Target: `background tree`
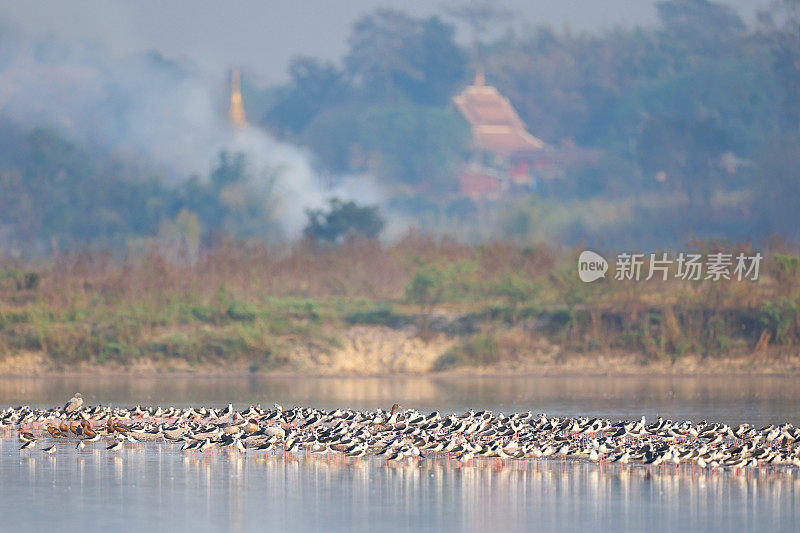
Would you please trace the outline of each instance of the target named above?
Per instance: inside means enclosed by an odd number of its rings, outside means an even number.
[[[199,214],[201,223],[215,231],[222,231],[240,238],[257,236],[268,240],[276,237],[278,232],[276,220],[277,199],[274,193],[274,185],[279,176],[279,169],[271,168],[253,169],[246,154],[241,152],[232,153],[224,150],[218,154],[218,163],[210,175],[210,192],[204,193],[200,190],[198,197],[204,202],[199,205],[186,204],[188,207]]]
[[[290,63],[289,70],[291,81],[287,86],[281,88],[278,96],[263,119],[264,123],[282,134],[290,133],[294,135],[300,134],[314,118],[324,109],[341,105],[346,101],[349,88],[342,71],[336,68],[331,62],[323,61],[310,57],[298,57]]]
[[[419,37],[407,44],[404,54],[408,56],[414,76],[402,75],[398,76],[397,83],[406,98],[417,104],[443,106],[448,104],[452,96],[463,82],[466,75],[466,54],[454,41],[454,26],[445,23],[437,17],[431,17],[419,23]]]
[[[680,64],[684,62],[690,63],[700,58],[714,58],[737,49],[746,35],[746,26],[731,6],[707,0],[670,0],[661,2],[656,5],[661,23],[660,39],[664,46],[670,48],[674,59],[676,68],[680,68]]]
[[[771,233],[783,235],[793,242],[800,240],[800,213],[797,200],[800,192],[800,136],[787,136],[779,139],[764,149],[756,159],[754,174],[762,179],[755,191],[754,207],[756,215],[763,221],[765,230]]]
[[[774,72],[782,86],[783,92],[781,99],[783,114],[780,126],[791,135],[800,134],[800,0],[776,0],[773,10],[777,17],[771,11],[760,11],[759,16],[761,36],[772,51]]]
[[[426,105],[445,105],[465,75],[466,61],[465,52],[454,42],[454,28],[437,17],[422,20],[391,10],[379,10],[356,21],[349,39],[349,51],[345,59],[346,68],[353,85],[367,101],[388,104],[410,102]]]
[[[388,9],[382,9],[356,20],[352,33],[348,40],[349,51],[344,60],[349,76],[367,98],[373,101],[393,103],[399,100],[400,96],[397,86],[398,78],[422,79],[423,75],[418,69],[408,51],[409,44],[418,35],[419,21],[401,12]]]
[[[15,126],[6,125],[5,133],[14,132],[16,143],[0,144],[0,226],[8,225],[14,228],[15,234],[27,240],[27,245],[78,242],[89,242],[110,246],[124,245],[125,237],[155,232],[161,217],[170,214],[176,209],[177,193],[164,186],[157,177],[137,174],[132,165],[113,159],[102,160],[81,145],[52,128],[35,128],[27,132]]]
[[[411,105],[394,105],[339,108],[323,113],[308,128],[305,139],[327,167],[339,172],[369,170],[384,182],[402,183],[430,191],[440,191],[454,186],[453,174],[464,154],[470,133],[466,121],[452,111],[434,107]]]
[[[378,206],[360,206],[352,201],[344,202],[338,198],[331,198],[329,202],[329,206],[327,212],[320,209],[306,211],[308,222],[304,230],[304,235],[318,242],[325,242],[336,243],[347,237],[358,235],[368,239],[377,238],[385,226],[385,221],[381,214]]]
[[[713,119],[701,119],[681,120],[653,118],[645,125],[639,145],[639,160],[643,171],[649,179],[659,179],[677,186],[687,194],[689,214],[693,219],[702,216],[709,208],[711,196],[718,184],[722,155],[728,148],[728,140],[725,133]]]

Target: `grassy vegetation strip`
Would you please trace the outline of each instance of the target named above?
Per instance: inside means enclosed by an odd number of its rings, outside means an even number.
[[[353,240],[336,247],[297,246],[273,251],[255,243],[228,244],[202,254],[191,264],[167,250],[153,249],[143,256],[118,261],[99,253],[72,254],[42,264],[24,265],[0,258],[0,356],[34,351],[47,354],[56,366],[79,362],[128,364],[142,358],[183,360],[192,364],[244,360],[261,369],[292,365],[292,354],[299,345],[326,351],[337,347],[334,331],[359,324],[399,329],[414,328],[421,337],[446,333],[458,341],[438,363],[436,367],[485,366],[522,357],[537,340],[544,339],[569,351],[587,353],[623,350],[639,354],[642,360],[665,359],[674,361],[688,354],[716,358],[800,345],[800,258],[789,253],[768,252],[759,281],[679,281],[622,282],[608,279],[589,284],[579,281],[575,269],[577,251],[495,242],[476,247],[411,235],[397,244],[386,247],[374,241]],[[705,254],[720,247],[713,243],[694,243]]]

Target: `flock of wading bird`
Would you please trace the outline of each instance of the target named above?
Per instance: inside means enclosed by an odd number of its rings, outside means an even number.
[[[278,453],[349,458],[377,455],[389,462],[417,461],[442,456],[462,464],[493,461],[583,460],[600,463],[689,466],[702,469],[747,469],[769,467],[800,468],[800,430],[787,423],[756,428],[744,423],[735,427],[719,423],[662,420],[648,424],[646,420],[613,422],[607,419],[582,417],[554,417],[528,412],[507,415],[486,411],[441,415],[438,411],[427,415],[394,404],[390,411],[323,410],[299,407],[286,410],[276,403],[272,410],[254,406],[239,412],[230,404],[225,408],[187,408],[86,406],[78,393],[63,408],[33,409],[26,406],[4,409],[0,415],[0,431],[17,430],[22,450],[32,451],[41,439],[46,445],[39,449],[51,455],[63,443],[72,443],[79,451],[93,444],[114,452],[145,441],[161,441],[181,446],[181,452],[206,454],[218,449],[249,455]]]

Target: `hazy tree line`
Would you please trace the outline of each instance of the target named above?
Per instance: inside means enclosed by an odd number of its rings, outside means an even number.
[[[356,21],[348,40],[349,50],[341,66],[311,57],[297,57],[290,65],[291,80],[287,85],[269,90],[264,97],[270,101],[261,124],[281,136],[310,145],[328,171],[369,170],[385,181],[410,185],[429,192],[453,189],[453,169],[463,155],[469,132],[467,124],[449,105],[450,99],[462,86],[468,75],[468,55],[454,40],[454,27],[437,17],[418,19],[394,10],[379,10]]]
[[[658,4],[659,26],[588,33],[536,26],[465,46],[456,42],[452,13],[420,19],[390,9],[373,12],[354,22],[345,56],[340,63],[302,56],[291,62],[287,84],[264,89],[245,85],[245,100],[250,118],[282,139],[310,147],[321,171],[332,173],[362,171],[373,173],[392,198],[391,206],[426,220],[472,219],[480,207],[457,196],[457,170],[467,151],[470,129],[451,104],[451,97],[467,85],[478,68],[510,99],[533,133],[552,145],[600,148],[601,161],[553,182],[543,182],[534,194],[545,200],[511,199],[492,221],[496,235],[529,239],[543,204],[592,198],[613,202],[620,198],[686,198],[677,204],[636,203],[618,233],[632,227],[662,238],[686,230],[740,239],[775,232],[798,238],[799,218],[796,200],[800,187],[800,0],[779,0],[750,27],[729,7],[705,0],[668,0]],[[252,189],[252,170],[243,154],[221,153],[210,175],[167,180],[143,166],[87,147],[45,125],[32,130],[6,121],[0,127],[0,239],[13,237],[31,242],[121,244],[135,238],[177,231],[210,242],[215,235],[275,237],[275,201],[270,191]],[[384,225],[379,213],[332,201],[329,212],[309,211],[306,235],[344,235],[341,208],[373,230]],[[555,237],[580,241],[589,229],[576,224]],[[670,231],[659,233],[651,227],[664,223]]]
[[[245,154],[221,152],[207,180],[196,175],[176,184],[169,184],[156,172],[147,173],[130,161],[94,153],[72,140],[64,138],[56,129],[42,127],[27,131],[11,123],[3,123],[0,128],[6,138],[0,141],[0,226],[8,235],[0,235],[11,241],[56,248],[88,244],[117,248],[136,243],[136,237],[158,236],[171,240],[190,239],[185,243],[195,250],[200,244],[201,225],[206,245],[220,235],[271,238],[276,230],[273,218],[274,200],[269,190],[253,187],[253,172]],[[267,176],[258,181],[269,183],[275,176]]]
[[[359,20],[353,27],[348,54],[340,65],[306,57],[294,60],[288,85],[265,92],[268,105],[261,124],[280,135],[311,146],[325,168],[341,171],[353,164],[353,145],[364,151],[360,156],[387,182],[414,186],[414,192],[395,196],[400,207],[474,216],[476,209],[467,201],[446,195],[457,187],[456,170],[465,150],[466,130],[449,101],[479,70],[510,99],[531,131],[553,146],[584,146],[602,149],[600,163],[567,174],[567,179],[541,183],[537,195],[564,199],[650,195],[678,198],[679,228],[672,213],[637,213],[647,228],[659,223],[667,227],[660,237],[674,237],[676,231],[758,238],[767,231],[797,236],[794,198],[800,190],[797,166],[800,149],[800,1],[779,0],[750,27],[728,6],[704,0],[672,0],[658,3],[659,25],[654,28],[616,29],[599,33],[577,33],[540,26],[487,41],[478,40],[473,50],[454,43],[453,26],[439,18],[415,19],[394,11],[378,11]],[[481,26],[499,12],[487,4],[480,14],[457,8],[449,12]],[[510,234],[524,234],[529,201],[511,207],[524,224],[510,224]],[[567,236],[579,240],[589,228],[580,227]],[[444,193],[431,203],[431,190]],[[661,211],[677,211],[666,202]],[[501,219],[496,232],[504,233]]]

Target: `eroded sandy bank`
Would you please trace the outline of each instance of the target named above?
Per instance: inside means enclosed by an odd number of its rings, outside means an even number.
[[[335,332],[333,347],[326,349],[300,342],[293,343],[283,363],[267,368],[254,366],[250,360],[219,361],[191,364],[181,359],[159,359],[143,357],[126,365],[114,362],[104,364],[82,363],[59,368],[43,352],[26,352],[13,354],[0,361],[0,376],[112,375],[117,374],[151,376],[168,374],[183,375],[241,375],[264,374],[280,375],[365,376],[443,374],[466,375],[470,374],[491,375],[695,375],[755,374],[800,374],[800,352],[787,350],[757,352],[743,355],[707,357],[688,354],[674,360],[667,358],[645,358],[641,354],[606,352],[582,353],[567,351],[543,338],[533,338],[515,355],[489,365],[442,367],[442,361],[459,341],[459,337],[443,334],[422,338],[414,328],[394,329],[388,327],[359,325]]]

